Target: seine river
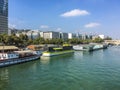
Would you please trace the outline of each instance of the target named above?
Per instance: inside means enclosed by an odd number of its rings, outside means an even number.
[[[120,47],[114,47],[109,47],[108,49],[104,50],[99,50],[92,52],[88,52],[74,51],[76,52],[71,54],[65,55],[57,56],[50,58],[42,58],[39,60],[11,66],[3,68],[0,68],[0,90],[120,90]]]

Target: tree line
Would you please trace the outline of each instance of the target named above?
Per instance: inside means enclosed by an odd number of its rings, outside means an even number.
[[[52,39],[46,39],[39,37],[35,39],[29,39],[27,35],[21,34],[20,33],[19,37],[14,34],[10,35],[4,34],[0,34],[0,43],[6,45],[14,45],[18,47],[25,47],[32,44],[55,44],[62,45],[63,43],[78,44],[87,44],[92,42],[96,43],[100,43],[105,41],[104,40],[100,38],[95,38],[94,40],[90,39],[86,39],[84,40],[77,38],[69,39],[65,40],[56,38]],[[105,39],[109,40],[108,39],[110,40],[112,38],[109,37]]]

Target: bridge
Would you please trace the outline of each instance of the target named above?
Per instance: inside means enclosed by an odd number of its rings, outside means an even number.
[[[120,45],[120,40],[105,40],[105,43],[108,44],[116,45]]]

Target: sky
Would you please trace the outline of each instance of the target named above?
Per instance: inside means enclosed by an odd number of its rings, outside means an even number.
[[[111,37],[115,39],[120,39],[120,0],[8,0],[9,6],[9,27],[13,28],[24,29],[31,29],[35,30],[48,31],[48,30],[52,31],[67,32],[73,33],[92,34],[103,34]]]

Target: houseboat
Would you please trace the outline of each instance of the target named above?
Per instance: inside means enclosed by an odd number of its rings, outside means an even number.
[[[106,49],[107,47],[107,45],[105,44],[99,44],[95,43],[91,43],[87,45],[77,45],[73,46],[73,49],[79,51],[92,51],[102,49]]]
[[[10,52],[6,53],[0,53],[0,60],[5,60],[12,59],[19,58],[19,54],[14,52]]]
[[[72,47],[74,48],[73,49],[77,51],[92,51],[93,49],[93,45],[76,45]]]
[[[0,60],[4,60],[9,59],[19,58],[19,57],[18,53],[13,52],[13,51],[17,51],[18,49],[18,47],[12,46],[0,46]]]
[[[43,52],[42,55],[42,56],[49,57],[63,54],[73,53],[74,51],[71,45],[67,44],[62,45],[64,46],[54,47],[55,46],[48,47],[47,51]]]
[[[19,51],[17,47],[13,46],[0,46],[0,67],[3,67],[15,64],[26,62],[38,59],[39,57],[40,59],[40,54],[38,51],[37,53],[33,51],[29,50],[21,51]]]
[[[93,50],[105,49],[109,46],[105,44],[92,43],[89,44],[92,45],[93,45]]]

